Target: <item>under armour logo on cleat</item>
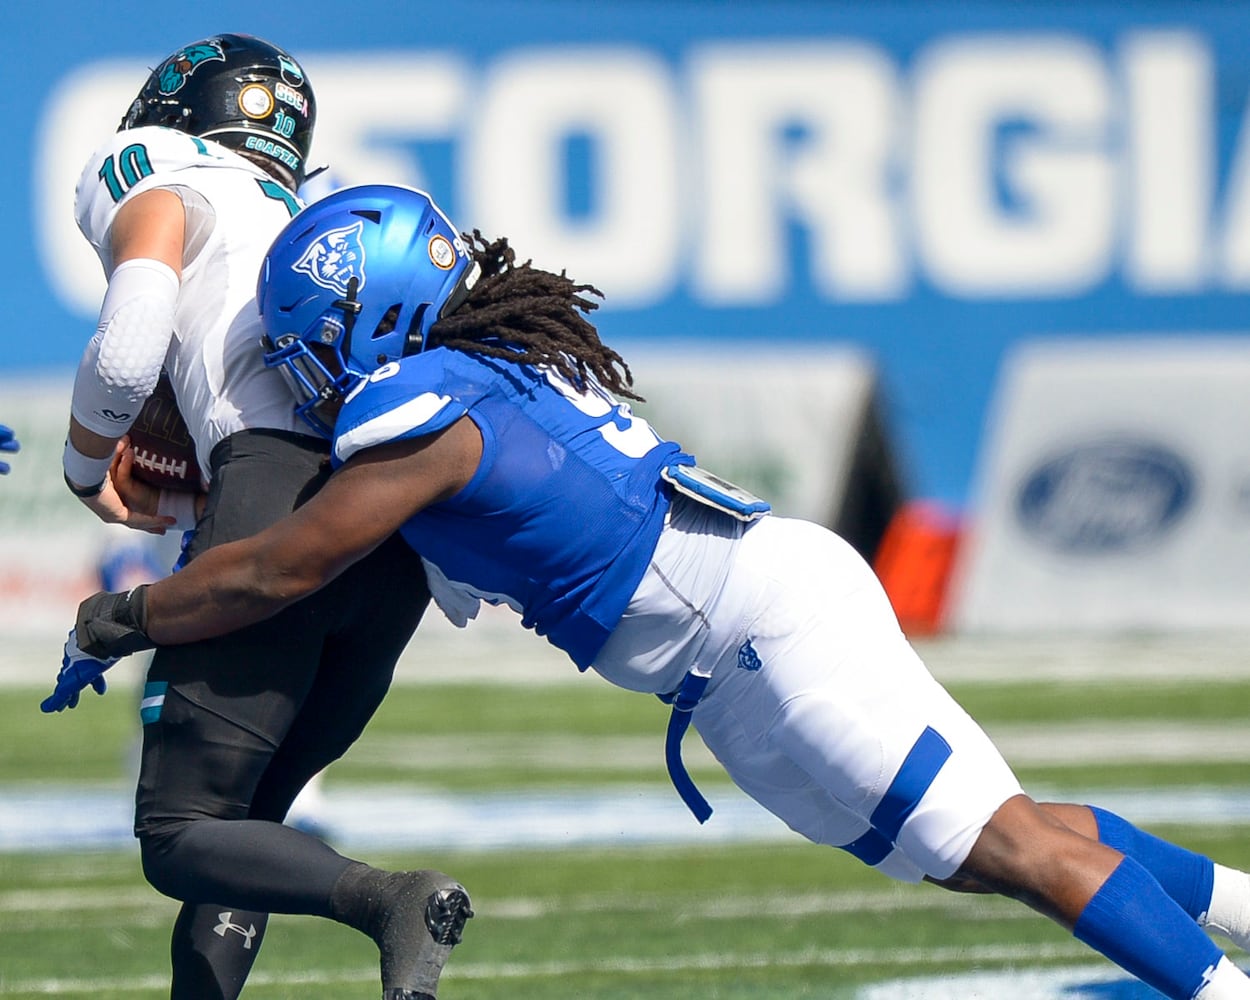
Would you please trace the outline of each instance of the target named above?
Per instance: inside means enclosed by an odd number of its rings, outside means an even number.
[[[738,649],[738,664],[739,668],[751,671],[756,671],[760,670],[762,666],[762,662],[759,656],[753,647],[750,638]]]
[[[219,935],[224,938],[229,931],[233,931],[244,938],[243,948],[249,951],[252,947],[252,940],[258,934],[253,924],[245,928],[238,924],[232,922],[233,911],[226,911],[218,914],[220,923],[212,929]]]

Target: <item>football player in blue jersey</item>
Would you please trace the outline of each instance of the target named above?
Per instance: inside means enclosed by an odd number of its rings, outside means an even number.
[[[4,425],[0,425],[0,452],[15,453],[20,450],[20,445],[15,432],[10,428]],[[6,462],[0,460],[0,475],[9,473],[10,469],[10,465]]]
[[[1204,926],[1250,945],[1250,887],[1247,876],[1146,833],[1106,810],[1030,799],[989,738],[932,677],[904,637],[879,582],[851,546],[821,526],[771,515],[765,502],[703,471],[678,444],[661,438],[621,400],[636,399],[629,369],[587,320],[597,289],[517,261],[507,241],[460,235],[423,193],[404,188],[373,186],[340,191],[307,209],[277,238],[263,266],[258,298],[269,343],[268,362],[287,374],[307,423],[331,439],[335,474],[320,492],[289,517],[252,538],[216,547],[170,579],[123,594],[97,594],[81,604],[75,636],[101,673],[115,657],[138,649],[199,640],[258,622],[333,579],[397,530],[424,557],[435,600],[452,621],[463,625],[486,600],[515,607],[524,625],[620,687],[659,695],[673,705],[665,754],[676,789],[702,822],[711,811],[680,763],[680,741],[690,722],[739,786],[812,842],[839,847],[894,878],[962,891],[998,893],[1030,905],[1172,1000],[1249,998],[1250,982],[1203,930]]]
[[[311,84],[293,56],[260,38],[227,32],[181,47],[152,71],[120,123],[84,166],[76,191],[75,214],[109,279],[95,334],[84,352],[75,381],[63,463],[66,485],[99,518],[159,532],[175,524],[195,530],[184,556],[192,562],[218,544],[252,535],[298,507],[329,476],[328,443],[299,423],[281,376],[264,365],[255,299],[256,273],[273,238],[297,211],[317,111]],[[380,949],[384,996],[389,998],[432,997],[450,946],[471,911],[462,885],[439,871],[387,872],[339,855],[323,841],[282,823],[302,787],[356,740],[385,694],[397,661],[424,611],[425,573],[413,551],[397,538],[380,545],[351,583],[309,598],[270,622],[222,640],[159,650],[147,671],[142,707],[143,739],[134,818],[145,874],[155,889],[185,902],[174,925],[171,949],[172,1000],[232,1000],[239,995],[262,942],[269,911],[331,917],[373,936]],[[165,369],[207,478],[207,497],[148,488],[123,499],[113,481],[133,455],[118,446]],[[43,702],[45,712],[74,706],[78,692],[62,689]],[[401,580],[412,592],[396,600],[390,581]],[[79,669],[79,653],[66,651],[66,670]]]

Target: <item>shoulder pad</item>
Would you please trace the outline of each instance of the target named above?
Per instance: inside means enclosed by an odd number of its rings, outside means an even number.
[[[164,178],[192,167],[215,166],[238,166],[245,162],[218,144],[169,128],[150,126],[115,133],[93,153],[80,175],[75,194],[75,215],[81,230],[95,246],[103,239],[118,207],[137,192],[162,185]],[[178,183],[187,183],[180,177]]]
[[[419,437],[434,433],[448,426],[468,411],[463,403],[444,391],[440,356],[432,352],[384,365],[371,374],[349,397],[341,411],[336,425],[333,456],[336,463],[344,462],[358,451],[392,441]]]

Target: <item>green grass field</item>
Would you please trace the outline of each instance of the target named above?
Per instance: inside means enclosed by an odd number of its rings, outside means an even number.
[[[441,1000],[675,998],[855,998],[865,986],[906,978],[1082,965],[1101,975],[1111,968],[1048,921],[1002,899],[955,896],[929,886],[898,886],[839,853],[784,839],[764,844],[396,854],[366,858],[389,867],[438,866],[459,876],[472,891],[478,912],[444,974]],[[328,792],[364,784],[447,791],[486,792],[667,785],[662,758],[663,705],[586,679],[577,683],[533,687],[454,685],[397,686],[361,743],[328,776]],[[1127,788],[1179,793],[1201,787],[1250,794],[1244,756],[1237,752],[1250,710],[1250,678],[1188,684],[1162,679],[1136,685],[1045,682],[951,684],[954,692],[1003,744],[1061,748],[1060,763],[1034,748],[1016,767],[1027,786],[1061,797]],[[145,886],[134,851],[73,853],[0,854],[0,998],[85,997],[105,1000],[166,995],[168,931],[176,906]],[[43,690],[0,687],[0,791],[90,781],[126,789],[129,750],[136,730],[132,694],[123,687],[60,717],[43,717],[35,708]],[[376,950],[363,936],[325,920],[275,916],[245,997],[257,1000],[376,997]],[[1197,822],[1154,829],[1238,866],[1250,866],[1250,828]],[[717,770],[695,752],[691,768],[704,788],[724,787]],[[1080,734],[1102,733],[1105,743],[1082,756],[1075,742]],[[1164,753],[1141,735],[1166,732]],[[1203,747],[1228,744],[1230,752],[1204,754]]]

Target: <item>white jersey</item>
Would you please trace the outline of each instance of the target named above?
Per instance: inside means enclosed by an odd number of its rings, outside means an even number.
[[[262,328],[254,298],[260,265],[275,235],[301,207],[293,194],[248,160],[216,143],[167,128],[145,127],[116,133],[95,152],[83,170],[76,189],[75,212],[78,225],[99,256],[107,276],[112,273],[110,230],[120,206],[139,193],[156,188],[172,189],[183,201],[187,219],[182,276],[172,335],[165,361],[182,414],[195,440],[200,465],[207,473],[211,449],[226,436],[249,427],[299,431],[291,395],[277,371],[264,368],[260,343]]]

